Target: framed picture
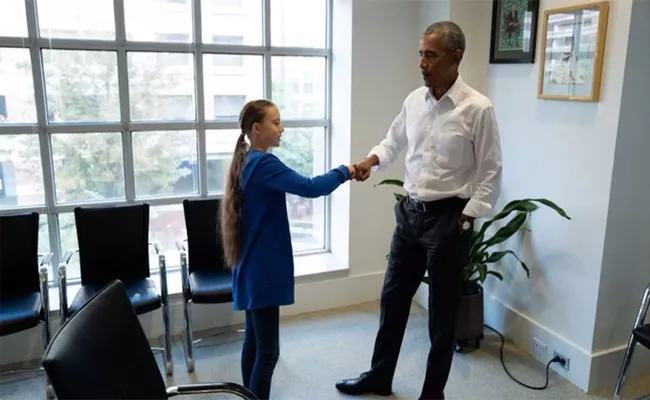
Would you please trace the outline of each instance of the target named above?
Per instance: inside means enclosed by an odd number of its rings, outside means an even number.
[[[538,89],[538,97],[544,99],[580,101],[587,101],[594,102],[599,101],[605,43],[609,9],[608,2],[599,2],[548,10],[544,12],[543,21],[542,51]]]
[[[540,0],[493,0],[490,54],[490,63],[495,64],[534,63],[537,34],[537,26]]]

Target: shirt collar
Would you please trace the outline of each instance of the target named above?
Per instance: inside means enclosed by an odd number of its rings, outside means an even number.
[[[462,90],[464,86],[464,83],[460,75],[459,75],[454,83],[444,95],[438,100],[431,94],[429,90],[426,91],[425,98],[426,100],[430,100],[434,102],[441,101],[446,98],[450,99],[454,105],[457,105],[459,100],[462,98]]]

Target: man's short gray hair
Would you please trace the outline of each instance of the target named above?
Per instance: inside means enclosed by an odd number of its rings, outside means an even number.
[[[428,26],[424,33],[424,36],[435,34],[439,35],[443,39],[443,43],[446,49],[451,52],[458,50],[465,52],[466,42],[464,34],[461,28],[456,23],[449,21],[439,21]]]

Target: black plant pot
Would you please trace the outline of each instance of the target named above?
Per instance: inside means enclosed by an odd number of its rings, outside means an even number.
[[[480,342],[483,338],[484,326],[484,306],[483,289],[481,285],[476,284],[475,286],[465,288],[459,304],[458,316],[456,334],[456,351],[461,352],[473,342],[475,348],[480,348]],[[428,285],[430,281],[427,276],[422,281]]]
[[[474,348],[480,348],[480,339],[483,339],[484,323],[484,304],[483,289],[479,284],[474,287],[470,288],[463,294],[460,301],[458,317],[456,335],[457,342],[456,347],[456,352],[462,352],[465,347],[468,347],[469,343],[474,342]]]

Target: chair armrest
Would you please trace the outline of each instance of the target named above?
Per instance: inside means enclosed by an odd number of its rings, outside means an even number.
[[[59,265],[58,271],[59,289],[60,313],[60,321],[61,325],[67,320],[68,316],[67,286],[67,265],[70,261],[73,255],[79,251],[78,249],[74,249],[65,252]]]
[[[249,390],[243,386],[235,383],[227,382],[216,382],[212,383],[187,384],[169,387],[167,390],[168,397],[209,393],[227,393],[236,395],[241,398],[252,400],[258,400],[257,396]]]
[[[187,243],[187,239],[186,239],[182,241],[176,241],[176,245],[178,252],[187,251],[185,244],[186,241]]]
[[[161,290],[161,295],[164,306],[168,300],[167,272],[166,267],[166,258],[158,242],[154,241],[149,243],[154,249],[158,258],[159,269]]]
[[[180,254],[181,277],[183,294],[186,300],[190,300],[191,294],[189,284],[189,271],[187,253],[186,247],[184,243],[187,240],[183,241],[176,241],[177,248]]]
[[[648,284],[645,289],[640,305],[637,316],[635,322],[635,329],[643,325],[645,320],[648,309],[650,305],[650,284]]]
[[[40,264],[41,268],[43,266],[50,265],[53,255],[52,253],[48,253],[44,254],[39,254],[40,257],[42,257]]]

